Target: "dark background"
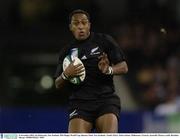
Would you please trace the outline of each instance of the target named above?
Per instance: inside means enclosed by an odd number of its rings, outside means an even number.
[[[68,17],[70,12],[75,9],[82,9],[88,11],[91,17],[92,31],[110,34],[114,37],[127,56],[128,61],[129,71],[127,75],[123,75],[122,77],[128,87],[131,96],[135,101],[138,110],[147,110],[154,111],[160,104],[165,104],[165,109],[171,108],[172,104],[175,111],[180,111],[180,77],[180,64],[179,60],[180,56],[180,0],[110,0],[112,1],[104,0],[1,0],[0,3],[0,106],[3,107],[25,107],[36,107],[43,106],[66,107],[68,99],[68,92],[65,90],[57,90],[55,89],[53,76],[55,72],[58,59],[58,54],[63,46],[71,40],[72,36],[68,28],[69,24]]]
[[[180,64],[179,60],[180,56],[180,0],[78,0],[1,0],[0,3],[0,126],[0,132],[67,132],[67,113],[65,111],[68,99],[68,92],[65,90],[56,90],[55,88],[53,76],[55,72],[58,59],[58,54],[63,46],[71,40],[72,36],[68,28],[69,25],[68,18],[70,12],[75,9],[82,9],[87,11],[91,15],[92,31],[110,34],[114,37],[127,56],[129,69],[129,73],[120,77],[125,82],[120,87],[128,87],[129,92],[124,92],[120,91],[120,94],[129,94],[135,102],[136,107],[129,109],[125,107],[132,100],[126,99],[121,99],[124,105],[120,124],[121,132],[179,132],[180,126],[180,121],[178,113],[180,110]],[[150,112],[158,112],[163,115],[174,114],[165,119],[153,117]]]

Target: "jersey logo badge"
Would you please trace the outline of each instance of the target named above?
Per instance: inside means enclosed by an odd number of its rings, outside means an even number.
[[[70,114],[69,116],[70,118],[78,114],[76,109],[71,113]]]
[[[96,50],[100,49],[98,48],[100,47],[96,47],[92,49],[91,50],[90,56],[91,55],[95,55],[100,54],[100,52]]]

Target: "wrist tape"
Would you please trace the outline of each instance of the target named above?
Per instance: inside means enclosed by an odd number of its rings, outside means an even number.
[[[68,76],[64,74],[64,73],[63,71],[61,75],[62,79],[67,80],[68,80]]]
[[[113,71],[112,66],[109,66],[108,71],[106,74],[109,75],[113,75]]]

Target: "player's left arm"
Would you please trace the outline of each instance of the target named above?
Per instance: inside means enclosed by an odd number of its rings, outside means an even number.
[[[108,74],[114,74],[112,75],[124,74],[128,72],[128,68],[126,57],[124,53],[118,44],[111,36],[107,35],[105,36],[106,44],[106,50],[105,52],[107,53],[103,53],[99,58],[100,60],[98,64],[99,69],[103,72],[101,73]]]
[[[100,60],[98,64],[98,66],[102,73],[107,74],[115,75],[124,74],[128,72],[128,67],[126,61],[119,62],[116,64],[110,65],[110,63],[108,57],[106,53],[103,53],[99,58]]]
[[[119,62],[118,64],[112,66],[112,74],[115,75],[122,74],[126,74],[128,71],[128,67],[126,61],[121,61],[123,62]]]

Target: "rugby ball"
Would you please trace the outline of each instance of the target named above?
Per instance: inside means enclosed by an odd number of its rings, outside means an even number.
[[[68,55],[64,58],[63,63],[63,71],[67,68],[72,61],[75,60],[74,63],[74,65],[81,64],[82,64],[84,68],[85,68],[83,62],[77,57],[75,57]],[[82,75],[80,76],[74,77],[69,80],[71,83],[78,85],[82,82],[84,81],[86,74],[85,69],[83,73],[82,71]]]

